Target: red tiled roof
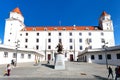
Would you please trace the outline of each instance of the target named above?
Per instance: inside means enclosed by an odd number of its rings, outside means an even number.
[[[105,16],[108,15],[104,10],[101,15],[101,16]]]
[[[12,12],[15,12],[22,15],[21,11],[20,10],[17,6]]]
[[[21,30],[22,31],[45,31],[45,30],[49,31],[53,31],[58,30],[56,31],[63,30],[95,30],[97,29],[93,26],[74,26],[76,27],[72,26],[40,26],[38,27],[26,27]]]

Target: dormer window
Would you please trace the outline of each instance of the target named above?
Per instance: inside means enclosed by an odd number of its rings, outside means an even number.
[[[63,30],[66,30],[66,28],[63,28]]]
[[[44,31],[48,30],[46,29],[48,28],[44,28]]]
[[[57,30],[57,28],[54,28],[54,30]]]
[[[36,31],[36,28],[33,28],[33,31]]]
[[[89,30],[88,26],[87,28],[86,26],[85,30]]]
[[[76,30],[75,26],[73,29],[74,30]]]
[[[26,31],[26,29],[23,29],[23,31]]]
[[[97,26],[96,28],[95,26],[95,30],[98,30]]]

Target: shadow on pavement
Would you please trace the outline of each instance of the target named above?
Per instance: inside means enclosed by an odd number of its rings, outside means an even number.
[[[109,80],[107,78],[100,76],[96,75],[92,75],[97,79],[102,80]]]
[[[54,65],[46,64],[41,64],[41,65],[54,69]]]

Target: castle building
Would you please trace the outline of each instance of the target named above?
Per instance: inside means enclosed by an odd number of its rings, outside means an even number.
[[[71,26],[26,26],[24,23],[24,17],[19,8],[18,7],[11,11],[8,19],[6,19],[5,27],[4,40],[4,45],[16,47],[16,43],[15,42],[19,40],[19,47],[21,48],[39,50],[37,51],[42,51],[44,54],[44,60],[53,60],[55,59],[55,55],[57,52],[57,51],[56,47],[59,41],[62,41],[63,47],[63,54],[65,55],[65,59],[68,61],[77,61],[78,57],[77,57],[79,52],[80,54],[83,50],[88,49],[98,48],[102,48],[104,44],[104,41],[108,43],[107,45],[108,47],[116,45],[115,44],[114,38],[113,23],[111,19],[111,16],[104,11],[100,16],[98,26],[75,26],[77,25]]]

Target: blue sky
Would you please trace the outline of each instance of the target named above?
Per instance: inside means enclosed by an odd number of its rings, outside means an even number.
[[[98,26],[98,20],[102,12],[105,11],[109,14],[110,14],[113,21],[115,37],[115,43],[116,45],[120,45],[120,36],[119,38],[120,30],[120,0],[0,0],[0,37],[2,40],[3,41],[4,36],[5,18],[6,20],[9,16],[9,12],[13,10],[14,8],[19,7],[25,19],[25,25],[28,26],[59,26],[59,21],[61,21],[61,25],[66,26],[71,26],[75,24],[75,25],[80,26]]]

